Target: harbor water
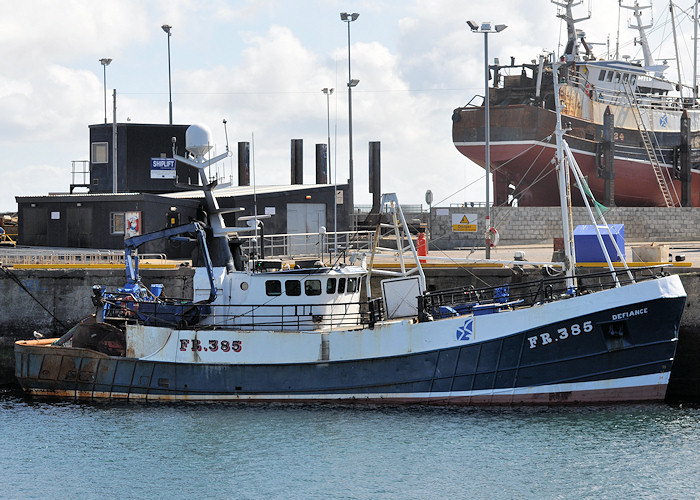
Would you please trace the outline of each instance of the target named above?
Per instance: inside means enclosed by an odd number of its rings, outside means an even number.
[[[700,495],[700,408],[662,404],[558,407],[452,407],[339,405],[227,404],[76,403],[28,399],[15,392],[0,393],[0,465],[3,471],[0,494],[4,498],[408,498],[688,498]]]

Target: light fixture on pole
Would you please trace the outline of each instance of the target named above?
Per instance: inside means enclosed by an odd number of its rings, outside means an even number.
[[[359,13],[355,13],[349,14],[344,12],[340,14],[341,20],[347,23],[348,37],[348,81],[347,85],[348,91],[348,105],[349,127],[348,131],[349,135],[349,177],[348,181],[349,185],[349,195],[348,197],[349,213],[354,212],[354,192],[353,159],[352,128],[352,99],[351,94],[352,88],[356,86],[359,82],[359,80],[353,80],[351,76],[351,56],[350,33],[350,23],[354,21],[359,17]]]
[[[328,136],[327,149],[328,169],[328,173],[330,176],[331,168],[331,157],[330,134],[330,105],[329,100],[334,91],[334,88],[323,88],[322,91],[326,96],[327,100],[327,128]],[[337,248],[337,187],[334,190],[334,250],[333,254],[335,258]],[[333,178],[335,181],[335,186],[337,186],[337,178],[333,174]]]
[[[172,126],[173,121],[172,114],[172,99],[171,76],[171,67],[170,46],[170,42],[171,32],[172,26],[165,24],[160,26],[167,35],[168,57],[168,69],[169,91],[169,122]]]
[[[103,75],[104,97],[104,113],[105,111],[104,119],[104,123],[107,124],[107,105],[106,82],[106,66],[112,62],[112,58],[103,58],[99,60],[103,67]]]
[[[485,122],[484,126],[485,134],[485,159],[486,181],[486,223],[487,229],[485,235],[485,255],[486,259],[490,259],[491,235],[494,233],[491,218],[490,195],[490,118],[488,81],[489,77],[488,56],[488,33],[497,33],[503,31],[507,26],[502,24],[496,25],[490,22],[482,22],[480,25],[473,21],[466,21],[473,33],[484,33],[484,92]]]

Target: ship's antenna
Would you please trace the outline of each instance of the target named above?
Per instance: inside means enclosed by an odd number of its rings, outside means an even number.
[[[254,202],[253,213],[255,225],[255,237],[256,243],[258,238],[258,219],[256,186],[255,163],[255,152],[254,132],[251,132],[251,153],[250,157],[252,170],[253,184],[253,198]],[[257,253],[257,246],[256,251]]]
[[[226,152],[229,152],[229,144],[227,132],[227,121],[224,117],[223,122],[223,124],[225,133],[226,145]]]
[[[223,122],[224,130],[225,134],[226,146],[226,151],[228,154],[229,150],[229,144],[227,132],[227,121],[224,117]],[[229,165],[231,170],[230,181],[232,182],[233,177],[233,173],[232,158],[231,160],[229,156]],[[225,171],[225,167],[224,165],[223,174],[224,181],[226,176]]]
[[[620,21],[622,5],[622,0],[618,0],[618,19],[617,30],[616,45],[615,60],[619,60],[619,51],[620,29]]]

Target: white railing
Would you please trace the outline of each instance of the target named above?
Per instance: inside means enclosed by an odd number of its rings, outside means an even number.
[[[262,240],[265,257],[283,258],[316,257],[320,258],[324,255],[348,255],[353,252],[370,250],[374,237],[374,231],[343,231],[335,233],[331,232],[321,233],[301,233],[265,235]],[[243,250],[250,255],[255,254],[259,256],[262,248],[253,241],[254,235],[240,236],[244,241]]]
[[[604,86],[598,86],[596,81],[591,81],[579,75],[569,77],[569,83],[573,86],[578,87],[589,93],[592,99],[600,103],[621,106],[627,106],[628,102],[626,92],[622,83],[617,90]],[[640,108],[670,111],[683,110],[685,101],[679,97],[654,94],[644,94],[635,90],[634,95],[637,105]]]
[[[124,252],[115,250],[87,250],[73,251],[65,249],[13,248],[9,249],[0,248],[0,262],[5,265],[83,265],[87,266],[111,264],[124,265]],[[163,264],[167,258],[165,254],[139,254],[140,260],[156,261]]]
[[[281,234],[265,235],[262,239],[265,257],[271,257],[279,259],[291,258],[320,258],[331,256],[348,257],[354,252],[371,251],[375,231],[341,231],[343,232]],[[86,265],[102,265],[109,264],[124,265],[124,252],[120,250],[92,250],[84,249],[78,250],[39,248],[0,248],[0,263],[7,265]],[[253,234],[240,237],[244,240],[243,251],[251,256],[260,257],[261,247],[253,241]],[[167,259],[166,254],[137,254],[141,261],[164,263]]]

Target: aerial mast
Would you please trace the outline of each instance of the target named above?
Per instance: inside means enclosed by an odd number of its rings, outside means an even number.
[[[566,48],[564,52],[565,62],[570,63],[580,60],[578,45],[578,38],[579,34],[574,25],[578,22],[590,19],[591,15],[590,7],[586,17],[576,19],[573,17],[572,8],[582,4],[584,0],[566,0],[562,1],[556,0],[551,0],[551,2],[560,8],[556,16],[565,21],[567,25],[567,32],[568,40]],[[584,33],[580,33],[582,38]]]

